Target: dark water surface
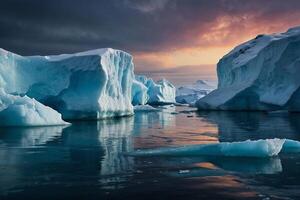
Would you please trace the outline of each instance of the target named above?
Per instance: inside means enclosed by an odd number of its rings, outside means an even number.
[[[300,155],[292,154],[263,159],[212,157],[131,157],[125,154],[137,149],[207,143],[213,143],[221,141],[238,141],[250,139],[273,138],[288,138],[300,141],[300,114],[277,113],[269,114],[264,113],[216,112],[194,112],[192,108],[180,107],[161,108],[162,112],[140,112],[132,117],[100,121],[77,122],[68,127],[0,128],[0,199],[90,199],[217,199],[300,199]]]

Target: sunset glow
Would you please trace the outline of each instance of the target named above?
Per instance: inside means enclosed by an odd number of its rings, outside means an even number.
[[[211,31],[203,34],[200,33],[196,38],[192,38],[190,39],[200,46],[185,47],[172,49],[162,52],[156,52],[136,53],[135,59],[137,70],[149,70],[149,71],[191,65],[216,65],[219,60],[236,46],[261,34],[269,34],[277,32],[285,32],[290,27],[297,26],[300,22],[300,14],[299,18],[294,20],[291,24],[271,24],[273,25],[251,22],[240,30],[235,27],[232,27],[232,23],[241,19],[225,17],[221,20],[216,22]],[[244,20],[249,18],[241,16]]]
[[[24,2],[16,0],[12,0],[0,7],[0,24],[1,28],[0,41],[4,49],[23,55],[48,55],[78,52],[93,49],[108,47],[127,51],[134,56],[135,69],[137,73],[141,73],[151,76],[153,72],[160,72],[166,70],[184,68],[189,70],[193,67],[194,75],[203,78],[216,77],[216,65],[219,59],[239,44],[253,38],[259,34],[267,34],[275,32],[285,32],[288,28],[300,25],[300,2],[296,0],[288,0],[283,5],[281,0],[264,1],[258,0],[249,1],[239,0],[181,0],[139,0],[109,1],[103,4],[95,0],[91,0],[88,5],[82,1],[77,1],[70,4],[66,1],[48,1],[38,5],[32,0]],[[66,14],[65,6],[72,15]]]

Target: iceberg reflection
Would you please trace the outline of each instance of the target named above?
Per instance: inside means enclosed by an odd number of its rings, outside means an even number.
[[[0,142],[8,146],[21,147],[25,148],[26,147],[30,147],[44,145],[48,142],[49,142],[56,139],[61,136],[62,133],[66,126],[48,126],[46,127],[13,127],[1,128],[0,131],[1,131],[0,138]]]
[[[282,167],[281,160],[278,158],[272,158],[268,159],[211,159],[203,160],[204,162],[209,164],[215,168],[209,169],[201,165],[201,163],[195,163],[194,167],[183,172],[177,170],[166,174],[176,177],[191,177],[212,176],[228,174],[229,171],[235,173],[237,172],[247,174],[276,174],[282,172],[283,168]]]
[[[118,182],[124,179],[120,174],[125,174],[129,172],[133,169],[133,158],[126,157],[122,154],[133,150],[133,141],[132,137],[134,119],[131,117],[125,117],[127,118],[108,119],[99,121],[83,122],[75,123],[64,131],[63,138],[64,145],[70,148],[69,150],[71,154],[76,160],[83,164],[85,162],[87,166],[94,166],[94,170],[95,176],[99,177],[98,182],[102,184],[108,184],[112,182]]]
[[[177,112],[176,111],[176,107],[171,105],[167,105],[169,106],[162,106],[158,107],[158,111],[154,112],[142,111],[135,113],[134,120],[135,129],[136,133],[139,130],[144,127],[146,128],[150,126],[155,126],[161,128],[166,128],[170,127],[175,126],[175,124],[176,116],[171,113]]]
[[[262,159],[258,158],[248,159],[250,158],[244,159],[243,158],[237,159],[229,158],[215,159],[211,159],[210,162],[222,169],[229,171],[237,172],[261,174],[273,174],[277,173],[282,172],[282,166],[281,161],[279,157],[273,157],[275,158]]]
[[[124,153],[129,152],[133,150],[133,138],[131,137],[133,130],[133,123],[134,121],[132,117],[127,118],[122,118],[115,120],[107,120],[98,122],[99,138],[101,145],[105,152],[101,162],[101,170],[100,175],[110,175],[124,173],[129,171],[133,169],[133,158],[128,157],[123,155]],[[114,177],[112,181],[116,181],[119,177]]]
[[[23,188],[25,183],[31,187],[38,187],[38,185],[51,185],[56,184],[63,188],[68,187],[91,185],[98,187],[107,187],[107,185],[118,184],[118,182],[125,181],[132,171],[134,162],[133,158],[127,157],[122,154],[133,150],[132,136],[133,126],[133,117],[116,119],[97,121],[75,122],[70,127],[48,127],[8,129],[1,129],[0,142],[0,166],[3,170],[0,173],[0,185],[5,186],[0,189],[1,193],[12,189],[17,186]]]
[[[217,125],[219,134],[219,140],[222,142],[226,142],[241,141],[249,139],[254,140],[260,139],[277,138],[286,138],[296,140],[300,140],[300,118],[298,114],[279,113],[275,115],[261,112],[219,112],[215,111],[207,112],[201,112],[196,113],[200,119],[205,119],[209,123]]]

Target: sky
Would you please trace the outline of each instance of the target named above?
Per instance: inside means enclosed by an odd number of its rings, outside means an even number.
[[[182,82],[177,78],[186,80],[203,79],[216,79],[216,64],[221,57],[230,51],[233,47],[258,35],[285,31],[289,28],[300,25],[300,0],[294,0],[50,0],[1,0],[0,13],[0,47],[22,55],[48,55],[78,52],[92,49],[110,47],[127,51],[134,56],[135,69],[137,73],[144,74],[158,78],[166,76],[175,81]]]

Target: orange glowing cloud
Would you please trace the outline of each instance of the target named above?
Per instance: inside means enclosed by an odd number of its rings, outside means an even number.
[[[143,65],[148,67],[151,63],[153,68],[158,67],[159,69],[164,68],[168,68],[178,66],[195,65],[199,65],[214,64],[219,60],[220,56],[225,54],[229,51],[231,47],[227,46],[221,46],[219,47],[210,47],[202,48],[204,47],[194,48],[184,48],[172,51],[166,52],[155,52],[139,54],[135,55],[135,62],[139,65]]]
[[[237,45],[248,40],[253,38],[259,34],[270,34],[276,32],[284,32],[289,28],[295,26],[300,25],[300,13],[287,13],[280,16],[262,16],[260,12],[251,14],[247,13],[242,15],[225,15],[217,17],[214,21],[207,23],[197,24],[189,30],[185,31],[183,38],[185,38],[183,45],[181,46],[167,48],[167,51],[136,53],[135,56],[136,66],[137,70],[151,71],[161,69],[173,68],[178,66],[201,65],[210,65],[215,67],[219,59],[226,54]],[[210,69],[203,69],[204,73],[208,71],[215,73],[215,71]]]

